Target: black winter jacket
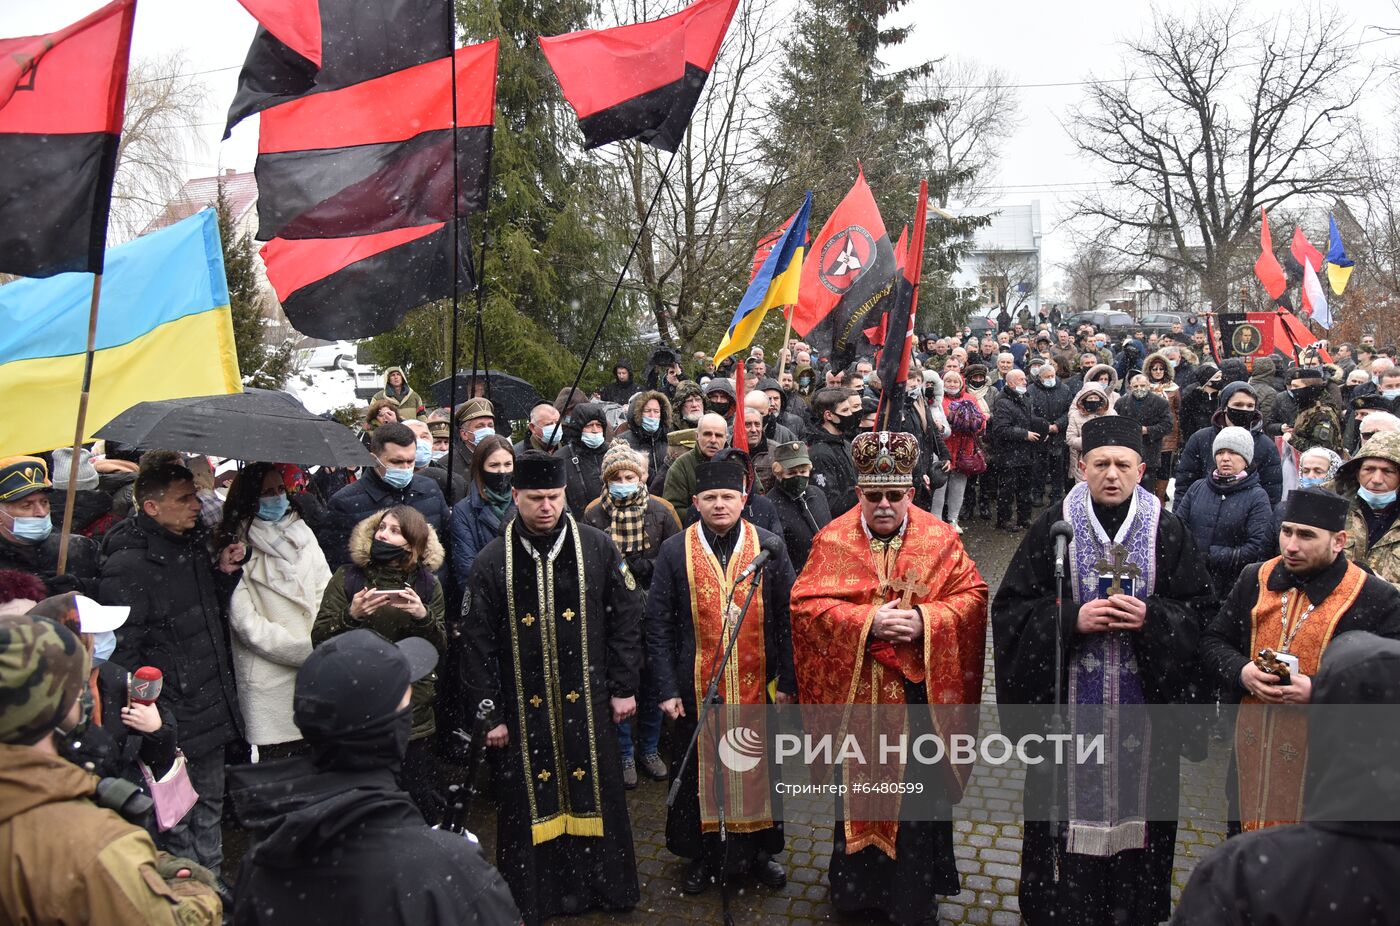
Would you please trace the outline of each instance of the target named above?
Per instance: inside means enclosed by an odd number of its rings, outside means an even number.
[[[806,564],[815,534],[830,522],[831,516],[825,495],[815,487],[809,484],[802,499],[794,499],[785,492],[780,485],[775,485],[766,495],[777,510],[782,528],[782,535],[794,570],[799,573]]]
[[[1027,440],[1027,432],[1034,431],[1046,436],[1049,422],[1037,415],[1029,397],[1020,395],[1008,390],[1004,390],[996,397],[987,431],[993,453],[999,466],[1016,467],[1032,465],[1029,451],[1036,445]]]
[[[401,505],[408,505],[423,514],[440,539],[445,537],[450,518],[450,510],[436,482],[428,476],[416,474],[404,489],[397,489],[387,483],[374,471],[369,471],[356,482],[343,488],[332,497],[328,506],[329,522],[320,539],[329,567],[333,570],[351,561],[348,546],[351,534],[358,523],[373,513]]]
[[[816,429],[809,432],[806,438],[812,463],[812,484],[817,486],[825,495],[833,518],[843,514],[856,504],[855,482],[856,474],[850,453],[850,443],[840,435],[831,433],[823,429]]]
[[[215,569],[202,524],[182,535],[171,533],[143,512],[117,526],[106,537],[100,601],[132,607],[126,622],[116,630],[117,645],[111,661],[127,668],[153,666],[163,673],[161,701],[172,710],[178,726],[180,748],[193,760],[242,737],[242,722],[230,655],[226,617],[228,601],[242,573],[227,575]]]
[[[1027,388],[1035,415],[1057,426],[1057,433],[1049,437],[1049,444],[1063,445],[1068,427],[1068,413],[1071,407],[1076,393],[1066,381],[1058,379],[1054,387],[1047,388],[1037,379]]]
[[[1148,430],[1142,436],[1144,447],[1143,459],[1148,465],[1150,472],[1155,470],[1160,457],[1163,438],[1173,430],[1173,424],[1169,401],[1150,391],[1144,399],[1138,400],[1130,394],[1120,398],[1115,407],[1116,414],[1133,420]]]
[[[51,596],[74,591],[103,602],[99,595],[100,575],[100,561],[99,548],[95,542],[78,534],[71,538],[65,575],[61,577],[56,576],[61,525],[55,524],[54,532],[42,542],[35,544],[0,539],[0,569],[16,570],[38,576],[45,584]],[[103,603],[121,604],[115,601]]]

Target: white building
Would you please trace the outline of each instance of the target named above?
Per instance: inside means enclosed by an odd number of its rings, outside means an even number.
[[[1040,200],[1033,200],[1029,203],[1001,206],[988,225],[976,230],[971,251],[962,261],[951,282],[954,287],[975,289],[981,292],[983,306],[998,305],[997,289],[1005,279],[1014,291],[1007,302],[1014,312],[1025,306],[1033,316],[1040,310],[1042,295],[1042,221]]]

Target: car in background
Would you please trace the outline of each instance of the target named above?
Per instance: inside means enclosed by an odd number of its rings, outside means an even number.
[[[969,314],[965,323],[975,336],[980,337],[987,334],[995,335],[998,331],[995,317],[1000,308],[995,307],[982,307]]]
[[[1180,313],[1158,312],[1143,314],[1137,325],[1148,335],[1169,333],[1175,325],[1182,325],[1184,331],[1187,315]]]
[[[1066,318],[1063,325],[1072,332],[1081,324],[1090,324],[1098,331],[1106,334],[1110,337],[1119,337],[1131,335],[1139,326],[1129,314],[1123,312],[1106,310],[1073,313]]]

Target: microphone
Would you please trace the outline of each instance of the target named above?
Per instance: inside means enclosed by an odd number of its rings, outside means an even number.
[[[159,698],[163,684],[163,674],[159,669],[149,666],[142,666],[128,676],[128,695],[131,703],[152,704]]]
[[[738,576],[735,582],[736,586],[743,581],[762,569],[771,558],[782,551],[782,543],[775,537],[770,537],[763,540],[760,551],[751,562]]]
[[[1056,576],[1063,577],[1064,564],[1068,543],[1073,537],[1073,529],[1067,521],[1059,520],[1052,525],[1051,534],[1055,544],[1054,551]]]

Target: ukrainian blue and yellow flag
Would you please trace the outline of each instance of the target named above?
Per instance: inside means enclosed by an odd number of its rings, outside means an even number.
[[[800,272],[807,242],[807,227],[813,197],[809,190],[801,207],[789,222],[781,237],[774,243],[751,281],[715,354],[714,360],[717,364],[727,356],[749,348],[768,309],[797,304]]]
[[[242,385],[235,348],[229,298],[215,211],[207,209],[175,224],[107,251],[99,303],[93,372],[84,441],[131,405],[144,401],[240,392]],[[17,398],[28,412],[5,414],[0,422],[0,457],[48,450],[72,444],[83,378],[93,277],[86,273],[65,273],[42,279],[23,279],[0,287],[0,394]]]
[[[1346,255],[1338,226],[1334,216],[1329,216],[1329,249],[1325,258],[1327,274],[1334,294],[1342,295],[1354,269],[1354,262]]]

